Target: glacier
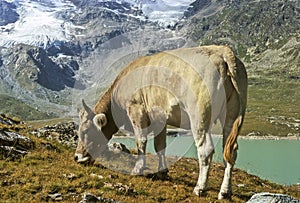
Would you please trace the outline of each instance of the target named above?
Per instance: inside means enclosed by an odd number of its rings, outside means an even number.
[[[78,98],[96,98],[100,91],[110,83],[123,66],[138,57],[160,51],[182,47],[188,43],[181,33],[168,29],[168,25],[173,25],[184,16],[184,11],[189,7],[193,0],[179,0],[175,2],[168,0],[113,0],[109,1],[93,0],[80,0],[79,4],[77,0],[3,0],[16,5],[15,10],[18,15],[17,21],[0,26],[0,76],[1,80],[0,91],[7,93],[40,110],[51,113],[58,114],[72,115],[76,112],[75,108],[70,111],[69,104],[76,108]],[[38,83],[30,79],[20,83],[15,78],[20,67],[27,75],[29,67],[25,65],[27,58],[32,61],[31,69],[38,73],[43,69],[45,77],[38,75],[43,82]],[[53,88],[46,82],[54,80],[71,81],[72,85],[59,86],[62,88]],[[34,52],[36,57],[31,59],[27,51],[38,50]],[[40,57],[53,61],[53,63],[43,63]],[[65,72],[58,78],[53,72]],[[21,63],[16,64],[10,63],[19,58]],[[34,60],[40,62],[40,67],[34,63]],[[106,4],[99,4],[99,2],[109,2]],[[98,6],[93,9],[93,5]],[[55,65],[56,69],[52,70]]]
[[[0,46],[7,47],[20,43],[25,44],[37,46],[45,48],[52,42],[57,41],[67,41],[72,40],[75,36],[73,30],[77,27],[59,18],[58,13],[66,9],[76,9],[74,5],[71,2],[62,0],[48,1],[47,3],[43,3],[29,0],[16,0],[9,2],[14,2],[17,6],[17,12],[19,15],[19,19],[17,22],[4,26],[0,26]]]
[[[10,47],[13,45],[22,43],[41,47],[45,49],[51,44],[56,41],[63,41],[67,42],[83,36],[75,30],[84,30],[84,27],[75,25],[61,17],[60,14],[67,10],[76,12],[80,12],[70,0],[7,0],[5,1],[16,4],[17,8],[16,10],[19,15],[19,21],[4,26],[0,26],[0,46],[6,47]],[[106,1],[98,0],[98,2],[115,2],[121,4],[124,2],[131,4],[133,9],[138,8],[142,10],[144,16],[134,16],[144,21],[146,15],[148,21],[156,22],[163,26],[173,25],[183,17],[184,12],[194,0],[180,0],[176,1],[170,0],[114,0]],[[128,15],[129,17],[133,17],[132,15]]]
[[[161,25],[163,26],[174,25],[184,16],[184,11],[186,11],[195,0],[175,0],[177,1],[171,0],[141,0],[141,5],[143,13],[148,17],[150,21],[157,22]]]

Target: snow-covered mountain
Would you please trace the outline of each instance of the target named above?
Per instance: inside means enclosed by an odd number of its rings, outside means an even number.
[[[147,16],[149,20],[160,23],[160,24],[165,26],[172,25],[176,24],[177,21],[182,18],[185,11],[189,8],[191,3],[195,1],[193,0],[175,0],[177,1],[171,0],[141,0],[140,3],[141,9],[146,16]]]
[[[45,48],[48,44],[57,40],[62,41],[67,41],[72,39],[76,35],[72,30],[76,29],[76,26],[64,21],[59,14],[65,10],[71,10],[76,8],[71,2],[59,0],[53,1],[38,1],[20,0],[10,1],[16,5],[15,11],[18,13],[19,17],[15,23],[11,23],[0,27],[0,46],[10,47],[11,45],[23,43],[25,44],[32,45],[40,46]]]
[[[82,11],[83,5],[95,5],[101,7],[106,10],[114,13],[118,15],[123,15],[134,18],[137,18],[142,21],[147,21],[157,22],[163,26],[174,25],[178,20],[182,18],[184,12],[194,0],[180,0],[175,2],[171,0],[114,0],[106,1],[102,0],[90,1],[62,0],[8,0],[2,2],[3,6],[8,7],[9,4],[12,8],[6,11],[11,13],[15,11],[16,15],[8,15],[9,20],[18,19],[14,22],[0,25],[0,46],[9,47],[15,44],[23,43],[25,44],[39,46],[45,48],[55,41],[70,41],[82,37],[82,31],[86,29],[86,27],[74,24],[71,19],[66,19],[65,13],[71,14],[71,18]],[[2,12],[2,17],[0,13],[0,17],[4,18],[4,12]]]
[[[45,0],[0,0],[0,94],[4,92],[16,97],[42,111],[46,110],[57,113],[68,112],[68,106],[71,105],[75,95],[82,97],[88,97],[92,96],[96,99],[101,91],[109,84],[122,67],[135,58],[147,54],[168,49],[172,49],[184,46],[187,42],[181,34],[169,28],[182,18],[192,0],[180,0],[175,2],[170,0]]]

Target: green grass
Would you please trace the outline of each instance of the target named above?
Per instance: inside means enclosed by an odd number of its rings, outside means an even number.
[[[35,128],[41,128],[47,125],[54,125],[58,123],[64,122],[68,122],[73,120],[70,118],[51,118],[53,119],[49,119],[35,120],[28,121],[25,123],[27,123]]]
[[[299,135],[299,129],[287,125],[297,123],[299,126],[300,112],[299,104],[300,98],[300,80],[289,80],[286,78],[286,74],[279,74],[275,72],[262,71],[255,74],[250,73],[248,93],[248,103],[244,126],[243,125],[242,134],[244,135],[252,132],[256,132],[260,135],[271,135],[276,136]],[[275,120],[276,122],[271,123],[271,120]]]
[[[193,188],[197,181],[198,171],[197,161],[194,159],[183,159],[179,161],[174,165],[170,166],[169,180],[154,180],[149,176],[132,176],[115,172],[96,165],[90,166],[79,165],[72,160],[74,150],[54,142],[50,142],[54,148],[51,150],[43,148],[41,144],[49,141],[33,138],[36,144],[36,149],[19,161],[15,162],[11,162],[4,160],[0,160],[0,178],[2,186],[0,189],[1,202],[45,202],[49,200],[48,194],[59,193],[63,195],[63,202],[79,202],[86,191],[98,196],[126,202],[230,202],[228,201],[217,201],[217,195],[222,179],[224,168],[218,164],[213,164],[209,181],[209,189],[206,196],[201,198],[197,197],[192,194]],[[295,187],[285,187],[262,180],[239,170],[235,169],[233,179],[233,202],[244,202],[250,198],[254,192],[260,192],[264,191],[286,193],[299,198],[300,196]],[[121,190],[116,187],[111,187],[106,185],[121,185],[128,185],[129,190]],[[100,175],[104,178],[99,178],[90,174]],[[238,184],[245,184],[245,187],[237,187]]]
[[[74,149],[68,148],[58,143],[39,139],[32,137],[36,144],[36,148],[19,161],[13,162],[4,160],[0,160],[0,188],[1,202],[45,202],[49,200],[48,194],[58,193],[62,194],[63,202],[79,202],[83,194],[87,192],[106,198],[110,198],[125,202],[230,202],[225,200],[221,201],[217,201],[217,195],[222,179],[224,168],[219,164],[212,164],[212,168],[209,183],[207,195],[201,198],[197,197],[192,194],[193,188],[196,183],[198,174],[198,165],[196,159],[182,159],[175,164],[169,167],[169,179],[165,180],[155,180],[148,176],[132,176],[115,172],[97,165],[89,166],[79,165],[72,160]],[[254,192],[273,192],[289,194],[300,199],[300,195],[297,190],[296,186],[286,187],[271,183],[237,169],[233,171],[233,202],[244,202],[250,198]],[[50,150],[43,148],[41,143],[50,142],[54,148]],[[128,190],[122,190],[117,187],[111,187],[108,185],[128,185]],[[91,176],[91,174],[101,175],[102,179],[96,176]],[[237,187],[238,184],[244,184],[246,187]]]
[[[0,113],[10,114],[11,115],[16,116],[22,119],[23,120],[32,120],[47,119],[52,118],[54,117],[44,112],[36,110],[36,109],[23,102],[22,101],[8,95],[4,94],[0,94]]]

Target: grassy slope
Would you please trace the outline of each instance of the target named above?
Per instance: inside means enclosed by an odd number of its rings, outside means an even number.
[[[269,135],[282,136],[293,135],[300,136],[299,132],[300,120],[300,110],[299,106],[300,96],[300,71],[299,67],[300,63],[300,39],[299,36],[289,40],[286,44],[279,46],[275,49],[266,51],[264,53],[253,58],[253,62],[247,66],[249,81],[248,106],[244,129],[242,133],[258,132],[258,135]]]
[[[0,190],[1,202],[43,202],[48,200],[48,194],[57,193],[61,193],[63,197],[63,202],[79,202],[84,192],[89,192],[97,196],[114,199],[125,202],[230,202],[225,200],[221,201],[217,201],[217,194],[221,183],[224,170],[223,166],[213,163],[210,176],[207,195],[204,197],[199,198],[193,195],[192,192],[197,180],[198,172],[198,165],[196,159],[183,159],[169,167],[169,179],[165,180],[154,180],[149,176],[134,176],[126,175],[109,170],[97,165],[89,166],[80,165],[74,162],[72,158],[75,150],[52,141],[48,141],[28,135],[35,141],[35,149],[19,161],[0,160]],[[286,187],[271,183],[237,169],[233,171],[233,202],[244,202],[250,198],[254,193],[263,192],[269,192],[289,194],[296,198],[300,198],[299,186],[294,186]],[[111,184],[115,185],[120,183],[124,186],[127,185],[129,189],[123,190],[106,186]],[[91,176],[91,174],[101,175],[102,178]],[[22,130],[22,134],[26,134],[26,130]],[[149,160],[148,164],[153,163]]]
[[[0,94],[0,113],[8,113],[8,114],[16,116],[22,119],[23,120],[31,120],[46,119],[51,118],[51,116],[44,112],[39,111],[32,107],[17,99],[5,94]]]
[[[298,101],[300,101],[300,82],[291,80],[290,81],[282,80],[269,80],[271,81],[260,79],[250,78],[250,83],[248,93],[248,104],[245,121],[241,134],[245,135],[249,133],[254,132],[258,135],[264,135],[287,136],[288,134],[299,135],[299,128],[293,127],[289,127],[288,124],[298,123],[299,126],[299,121],[295,121],[300,118],[300,111]],[[270,123],[275,119],[270,119],[270,117],[275,117],[276,122]],[[254,83],[254,80],[256,84],[252,84],[251,84],[251,80]]]
[[[249,79],[249,84],[248,105],[244,128],[243,127],[242,134],[286,136],[289,134],[299,135],[300,129],[292,129],[291,125],[295,124],[299,126],[300,121],[296,122],[292,120],[300,120],[300,110],[299,106],[300,96],[300,71],[299,67],[300,63],[300,48],[299,19],[293,18],[299,11],[296,1],[290,1],[284,2],[276,0],[274,1],[232,1],[216,12],[209,15],[205,15],[210,7],[198,7],[199,11],[194,16],[190,17],[183,27],[190,38],[196,40],[198,44],[202,45],[215,44],[226,44],[233,48],[243,62],[248,63],[247,68]],[[274,120],[268,117],[276,117]]]

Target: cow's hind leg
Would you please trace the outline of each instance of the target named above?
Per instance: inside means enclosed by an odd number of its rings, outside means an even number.
[[[236,104],[239,104],[238,96],[236,92],[233,92],[230,98],[227,102],[227,112],[225,122],[223,129],[223,152],[224,150],[226,141],[232,129],[233,128],[237,128],[234,130],[239,130],[237,126],[236,125],[236,119],[238,115],[239,111],[239,106]],[[238,145],[236,141],[236,139],[233,145],[233,154],[231,162],[227,161],[224,158],[225,168],[224,176],[220,191],[218,195],[218,199],[231,199],[232,191],[232,173],[235,161],[237,157],[237,153]]]
[[[218,199],[231,199],[232,191],[232,173],[234,165],[234,163],[237,157],[237,152],[238,146],[237,141],[234,145],[233,152],[233,163],[229,163],[228,161],[224,160],[225,166],[225,170],[223,179],[220,191],[218,195]],[[223,135],[223,151],[226,141],[231,129],[233,121],[231,123],[227,123],[227,124],[227,128],[225,123],[225,125]],[[228,127],[229,124],[230,127]]]
[[[199,175],[197,183],[194,189],[194,193],[198,196],[201,196],[205,192],[209,173],[210,165],[214,151],[214,148],[211,136],[209,132],[203,131],[198,131],[198,133],[194,132],[193,131],[196,147],[197,147],[199,163]]]

